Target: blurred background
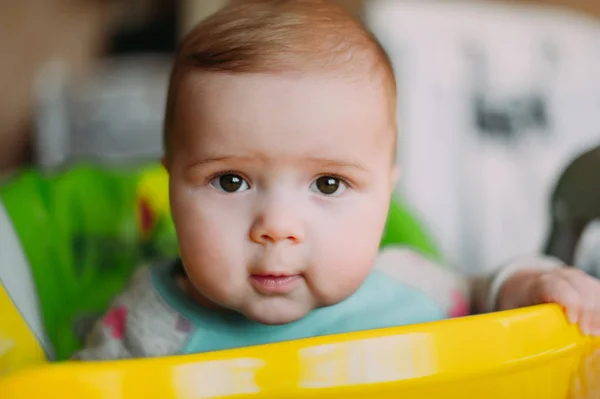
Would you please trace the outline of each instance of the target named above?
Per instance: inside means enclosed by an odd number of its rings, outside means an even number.
[[[367,23],[389,52],[398,75],[400,128],[399,158],[403,176],[397,193],[422,219],[451,263],[469,272],[488,269],[517,255],[545,251],[560,208],[550,200],[562,172],[577,156],[600,145],[600,3],[596,0],[467,1],[337,0]],[[171,56],[179,39],[197,22],[223,5],[226,0],[22,0],[0,2],[0,86],[3,96],[0,102],[0,181],[28,164],[43,169],[62,167],[82,158],[112,165],[158,159],[161,152],[162,115]],[[574,234],[583,234],[583,228],[568,227]],[[590,251],[596,248],[593,237],[588,239]]]

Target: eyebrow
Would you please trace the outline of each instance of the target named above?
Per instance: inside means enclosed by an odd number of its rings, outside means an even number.
[[[367,168],[363,166],[360,162],[350,161],[344,161],[328,159],[316,158],[308,158],[309,161],[326,167],[349,168],[357,169],[363,171],[367,171]]]
[[[253,159],[250,157],[225,156],[220,157],[214,157],[197,160],[191,163],[187,167],[187,169],[190,169],[205,165],[207,164],[221,162],[225,162],[233,160],[241,161],[245,161],[247,162]]]
[[[310,157],[302,159],[314,164],[317,164],[323,167],[348,168],[356,169],[360,171],[367,171],[367,168],[359,162],[350,160],[348,161],[329,159],[314,157]],[[247,162],[255,162],[258,157],[240,156],[216,156],[195,161],[188,166],[187,169],[192,169],[213,163],[221,163],[230,161]]]

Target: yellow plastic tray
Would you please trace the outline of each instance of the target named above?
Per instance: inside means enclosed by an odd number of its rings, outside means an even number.
[[[5,288],[0,280],[0,377],[7,372],[35,364],[46,363],[46,357],[41,345],[13,303]],[[2,392],[0,389],[0,399]]]
[[[163,358],[91,363],[72,362],[23,370],[0,379],[0,399],[33,398],[95,398],[99,399],[160,398],[333,398],[524,398],[600,398],[599,354],[594,350],[596,342],[582,336],[576,327],[568,324],[560,308],[554,305],[544,305],[531,308],[404,327],[315,338],[211,353]]]

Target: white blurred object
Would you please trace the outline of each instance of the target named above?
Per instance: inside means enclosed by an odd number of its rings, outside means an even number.
[[[550,194],[556,181],[564,168],[576,154],[600,143],[600,25],[590,18],[549,8],[516,6],[478,2],[369,0],[366,21],[390,54],[398,79],[400,136],[398,150],[402,179],[398,190],[416,209],[432,231],[449,261],[468,272],[488,270],[516,256],[542,251],[548,232]]]
[[[600,221],[594,221],[585,229],[579,242],[576,249],[576,255],[574,263],[580,268],[593,276],[600,277]]]
[[[93,74],[82,80],[71,80],[65,66],[57,60],[52,60],[40,72],[36,80],[36,136],[35,145],[36,163],[45,168],[58,167],[66,163],[82,159],[96,161],[110,164],[152,160],[158,160],[162,153],[162,131],[170,64],[170,60],[165,57],[147,56],[124,57],[104,60]]]

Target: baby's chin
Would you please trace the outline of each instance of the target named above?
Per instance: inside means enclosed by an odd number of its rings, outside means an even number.
[[[312,305],[300,303],[294,303],[288,299],[282,298],[270,298],[255,303],[249,303],[242,309],[237,310],[248,318],[262,324],[269,325],[279,325],[291,323],[301,319],[315,309]]]

